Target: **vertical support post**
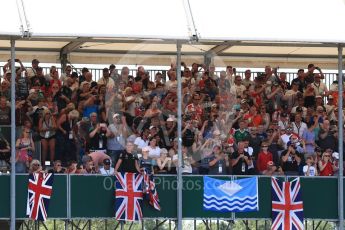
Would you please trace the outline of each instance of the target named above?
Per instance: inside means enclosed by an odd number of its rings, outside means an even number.
[[[65,54],[60,54],[60,58],[61,68],[62,72],[65,73],[65,69],[67,65],[68,61],[67,54],[63,53]]]
[[[343,87],[342,54],[343,49],[340,43],[338,46],[338,102],[338,141],[339,162],[338,185],[338,212],[339,224],[338,228],[339,230],[343,230],[344,228],[344,200],[343,195],[344,197],[343,184],[343,131],[344,127],[343,118]]]
[[[182,230],[182,184],[183,186],[182,177],[182,95],[181,74],[181,44],[178,40],[177,43],[177,64],[176,62],[177,70],[177,82],[178,86],[177,90],[178,102],[178,111],[177,115],[178,127],[177,132],[178,130],[178,168],[177,189],[178,187],[177,196],[177,220],[178,224],[177,226],[177,230]]]
[[[204,64],[205,64],[208,69],[210,65],[211,65],[213,61],[213,54],[209,52],[205,52],[204,57]]]
[[[65,222],[65,228],[63,229],[68,230],[68,220],[63,221]],[[72,226],[72,230],[73,230],[73,224]]]
[[[70,185],[70,174],[68,174],[65,176],[67,177],[66,180],[67,187],[66,185],[67,191],[66,190],[67,194],[67,220],[65,222],[65,230],[68,230],[69,228],[69,224],[68,224],[71,218],[71,208],[70,204],[71,200],[70,191],[71,186]],[[72,225],[71,224],[73,230],[73,223]]]
[[[10,202],[11,200],[10,222],[10,228],[11,230],[15,230],[16,228],[16,210],[15,208],[16,204],[15,199],[16,201],[16,188],[15,181],[16,183],[15,164],[15,131],[15,79],[16,75],[15,68],[15,41],[12,37],[10,42],[11,48],[11,177],[10,175],[11,182],[11,190],[10,188],[11,193]]]

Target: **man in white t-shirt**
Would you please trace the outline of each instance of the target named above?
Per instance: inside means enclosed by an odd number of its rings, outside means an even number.
[[[313,81],[312,86],[314,89],[315,95],[327,96],[328,94],[328,90],[326,84],[325,85],[322,81],[321,83],[321,75],[319,74],[315,74],[314,77],[314,83]]]
[[[235,79],[235,84],[231,86],[230,91],[231,94],[236,95],[236,97],[239,96],[242,98],[243,98],[243,93],[246,89],[246,88],[243,84],[242,86],[242,81],[241,76],[236,76]]]

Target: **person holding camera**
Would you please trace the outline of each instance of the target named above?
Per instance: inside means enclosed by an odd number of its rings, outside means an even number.
[[[287,144],[288,148],[281,153],[281,164],[282,168],[286,175],[299,175],[300,166],[303,165],[303,155],[296,150],[297,148],[293,142],[289,141]]]
[[[320,78],[323,79],[324,79],[324,75],[322,71],[319,67],[317,67],[313,64],[309,64],[308,67],[308,71],[300,75],[302,75],[303,76],[306,83],[312,83],[314,82],[316,73],[313,72],[316,70],[318,70],[320,75]]]
[[[337,147],[337,137],[336,139],[337,130],[334,126],[334,128],[331,128],[330,121],[328,120],[324,120],[322,124],[320,124],[320,128],[321,128],[318,135],[319,135],[319,139],[317,143],[320,148],[323,149],[336,149]]]
[[[98,172],[98,171],[95,166],[94,162],[91,157],[84,165],[84,169],[81,170],[81,174],[97,174]]]
[[[307,165],[303,166],[303,172],[305,176],[316,176],[318,175],[317,171],[317,167],[315,163],[314,165],[314,160],[312,156],[308,156],[306,159],[306,164]]]
[[[253,164],[252,160],[250,156],[247,152],[244,151],[245,146],[243,142],[239,142],[237,151],[234,152],[231,156],[231,161],[232,171],[234,175],[249,175],[249,166],[252,166]]]
[[[216,145],[213,147],[213,151],[212,154],[209,158],[209,169],[208,174],[211,175],[226,175],[227,173],[227,169],[229,165],[229,162],[228,157],[222,150],[220,145]]]
[[[327,87],[325,83],[321,82],[321,75],[319,74],[314,74],[314,82],[312,84],[313,90],[314,88],[315,95],[319,95],[323,97],[326,96],[326,98],[329,94],[328,88]]]
[[[318,161],[318,167],[320,172],[320,176],[333,176],[335,171],[339,170],[338,169],[334,164],[331,158],[332,151],[333,150],[328,148],[323,154],[322,157],[322,159]]]
[[[97,119],[97,113],[94,112],[90,114],[90,116],[91,126],[89,132],[89,137],[88,148],[90,152],[98,151],[105,152],[106,152],[107,146],[107,138],[106,134],[107,132],[107,127],[105,123],[99,123]]]

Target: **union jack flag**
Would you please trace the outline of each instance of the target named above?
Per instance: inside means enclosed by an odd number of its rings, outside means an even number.
[[[115,192],[115,200],[116,220],[131,221],[140,221],[142,218],[142,214],[140,202],[143,198],[143,194],[142,185],[143,177],[141,174],[131,173],[120,173],[116,173]]]
[[[53,185],[54,175],[51,173],[34,173],[30,174],[29,173],[28,193],[26,214],[28,215],[30,219],[35,220],[45,221],[47,219],[47,215],[49,204],[53,189]]]
[[[300,186],[300,182],[299,177],[290,182],[283,182],[279,181],[279,179],[272,177],[271,181],[272,187],[272,223],[271,230],[300,230],[304,229],[303,218],[303,202],[301,198]]]
[[[154,180],[152,175],[149,175],[145,170],[143,174],[144,180],[143,187],[143,191],[145,195],[145,198],[149,200],[149,204],[155,209],[159,211],[161,210],[160,203]]]

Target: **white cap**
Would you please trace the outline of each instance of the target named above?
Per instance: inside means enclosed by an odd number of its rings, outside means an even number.
[[[338,160],[339,160],[339,153],[337,152],[333,152],[332,155],[332,157]]]

